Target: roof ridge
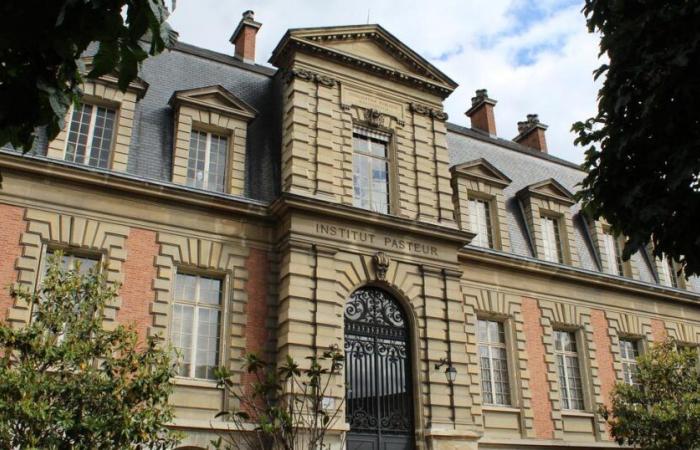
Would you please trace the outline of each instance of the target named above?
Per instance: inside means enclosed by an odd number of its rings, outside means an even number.
[[[177,41],[172,49],[178,51],[207,59],[213,61],[233,66],[271,77],[277,73],[277,69],[263,65],[247,63],[238,59],[233,56],[184,42],[180,41]]]
[[[447,130],[453,132],[494,144],[503,147],[531,156],[542,159],[568,167],[575,169],[583,173],[586,173],[579,165],[568,160],[544,153],[505,139],[491,136],[485,133],[453,123],[446,122]]]

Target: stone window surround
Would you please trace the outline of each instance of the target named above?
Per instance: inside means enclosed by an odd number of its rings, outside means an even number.
[[[596,412],[595,406],[603,403],[600,388],[601,384],[598,375],[598,366],[594,336],[591,320],[591,312],[589,308],[572,304],[549,300],[539,300],[542,316],[543,339],[545,348],[548,373],[547,377],[550,384],[550,399],[552,406],[552,419],[554,423],[554,439],[564,439],[564,417],[568,415],[589,415],[593,418],[596,440],[601,440],[607,431],[605,422],[601,415]],[[554,330],[575,332],[579,357],[579,365],[584,396],[585,411],[568,411],[561,408],[557,365],[554,356]]]
[[[651,321],[648,317],[620,312],[614,312],[606,311],[605,313],[608,323],[608,333],[611,343],[611,351],[613,358],[613,366],[616,376],[617,381],[623,381],[620,343],[620,339],[628,339],[638,341],[638,348],[640,355],[644,354],[648,349],[650,344],[654,341],[652,332]]]
[[[117,88],[117,78],[111,75],[106,75],[96,79],[86,80],[81,87],[83,94],[80,100],[87,104],[115,109],[116,117],[110,152],[110,161],[108,169],[121,172],[127,172],[128,161],[136,102],[145,95],[148,84],[138,79],[132,82],[124,93]],[[75,107],[71,106],[66,115],[64,126],[55,139],[49,142],[47,149],[47,157],[57,159],[64,160],[68,135],[70,129],[72,114]]]
[[[484,158],[454,166],[450,170],[452,175],[451,179],[453,190],[453,201],[455,205],[455,213],[462,229],[467,229],[469,225],[469,216],[468,200],[474,198],[489,202],[493,248],[502,251],[510,251],[510,237],[506,217],[505,198],[502,191],[510,184],[511,180],[487,161]]]
[[[677,273],[680,269],[681,273],[676,275],[677,281],[677,289],[687,289],[687,284],[685,278],[684,273],[680,268],[677,262],[672,260],[668,263],[666,257],[663,259],[654,256],[653,252],[649,252],[650,258],[653,262],[654,269],[659,285],[670,287],[674,287],[665,283],[667,282],[663,279],[662,274],[664,273],[664,269],[663,264],[670,264],[669,271],[672,267]]]
[[[124,276],[122,266],[126,258],[126,240],[129,234],[129,227],[80,216],[29,208],[25,213],[27,228],[21,237],[22,252],[16,263],[18,274],[17,287],[34,290],[39,282],[47,248],[74,251],[80,254],[101,255],[101,262],[106,264],[106,278],[108,283],[115,284],[123,282]],[[30,305],[18,298],[8,313],[8,320],[15,327],[21,327],[30,320]],[[105,308],[105,328],[112,329],[116,324],[116,315],[122,300],[118,297]]]
[[[189,157],[191,134],[193,130],[218,134],[227,137],[228,141],[224,188],[224,193],[236,195],[245,195],[245,178],[247,129],[248,123],[256,117],[258,111],[220,86],[216,85],[175,92],[169,102],[174,111],[174,123],[172,181],[177,184],[187,185],[187,170]]]
[[[532,438],[536,437],[534,425],[534,412],[531,402],[532,395],[529,384],[528,355],[526,351],[525,342],[524,322],[521,310],[521,301],[520,297],[497,291],[484,289],[479,286],[463,285],[462,289],[464,297],[466,314],[465,321],[468,340],[468,347],[467,354],[470,360],[471,388],[472,403],[476,407],[481,406],[473,413],[476,424],[483,420],[483,414],[490,409],[501,411],[507,410],[519,414],[520,429],[523,438]],[[480,367],[476,334],[476,320],[483,319],[503,321],[506,334],[506,343],[511,394],[511,407],[498,407],[482,404],[481,391]]]
[[[245,290],[245,284],[248,278],[245,262],[248,252],[245,248],[228,243],[201,238],[158,232],[157,239],[159,250],[155,263],[156,269],[156,279],[154,283],[155,299],[151,305],[151,311],[154,316],[153,325],[148,331],[149,335],[163,337],[169,343],[175,276],[178,270],[191,274],[218,277],[224,280],[222,304],[222,316],[219,363],[234,369],[234,380],[241,383],[242,375],[241,365],[246,346],[245,334],[247,294]],[[175,384],[211,387],[215,387],[216,383],[209,380],[204,380],[176,377]]]
[[[517,198],[522,204],[528,231],[531,235],[535,256],[541,259],[544,251],[543,244],[543,237],[540,217],[547,216],[558,219],[559,233],[562,249],[563,264],[580,267],[580,262],[575,242],[573,219],[571,208],[575,203],[573,195],[554,179],[549,179],[531,185],[524,188],[517,193]],[[546,192],[548,187],[551,192]]]
[[[604,234],[610,232],[610,225],[602,218],[596,221],[588,220],[586,224],[589,229],[591,239],[595,250],[599,256],[600,268],[602,272],[610,274],[608,269],[610,264],[605,246],[604,238]],[[623,272],[622,276],[638,280],[640,278],[639,269],[634,259],[632,257],[627,261],[622,261]],[[620,245],[620,251],[624,248],[623,238],[618,235],[617,239]]]

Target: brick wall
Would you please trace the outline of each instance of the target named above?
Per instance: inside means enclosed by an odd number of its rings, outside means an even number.
[[[13,305],[13,300],[10,296],[9,291],[10,287],[17,279],[17,272],[15,268],[15,263],[21,252],[20,242],[22,233],[26,229],[26,224],[23,218],[25,209],[13,206],[0,204],[0,249],[2,249],[2,258],[0,258],[0,321],[6,320],[9,308]]]
[[[598,375],[601,387],[601,396],[605,405],[610,407],[610,395],[614,387],[616,380],[616,376],[614,368],[614,361],[611,349],[612,344],[608,331],[608,322],[604,311],[596,309],[591,309],[591,322],[596,350],[596,354],[598,365]]]
[[[147,335],[148,329],[153,320],[150,310],[150,305],[154,298],[153,282],[156,278],[156,270],[154,264],[154,260],[159,251],[159,247],[156,241],[156,233],[149,230],[132,228],[126,241],[127,258],[123,265],[124,281],[120,293],[122,300],[122,304],[117,316],[118,322],[122,324],[133,324],[138,332],[140,340],[144,340]]]
[[[543,329],[541,323],[542,314],[536,299],[523,297],[522,302],[523,327],[526,338],[526,348],[528,356],[528,367],[530,374],[529,382],[532,393],[532,406],[534,418],[534,430],[537,438],[550,439],[554,437],[554,425],[552,419],[552,407],[549,396],[550,385],[547,379],[547,365],[545,361],[545,350],[543,340]]]
[[[652,335],[654,342],[661,342],[667,338],[667,332],[663,321],[658,319],[652,319],[651,322]]]
[[[266,327],[267,311],[267,288],[269,265],[266,252],[255,248],[251,248],[245,266],[248,273],[248,278],[245,288],[247,295],[245,336],[246,340],[246,352],[262,354],[266,349],[266,345],[268,338],[268,331]]]

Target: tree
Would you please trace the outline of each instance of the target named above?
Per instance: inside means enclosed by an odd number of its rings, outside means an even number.
[[[233,373],[227,368],[216,369],[219,383],[235,401],[234,407],[220,412],[217,417],[226,417],[232,428],[211,444],[217,449],[236,450],[317,450],[326,448],[326,437],[328,430],[337,425],[344,401],[336,403],[332,395],[337,379],[342,373],[344,355],[335,345],[317,356],[308,357],[309,367],[305,370],[289,356],[277,368],[254,354],[246,355],[243,370],[254,381],[242,386],[233,379]]]
[[[172,420],[172,412],[166,401],[171,390],[170,377],[174,374],[168,351],[161,348],[154,338],[140,344],[133,328],[120,325],[108,332],[103,326],[105,305],[114,299],[116,287],[106,285],[105,275],[95,269],[81,274],[79,268],[64,271],[57,256],[51,262],[39,292],[15,291],[13,295],[33,306],[34,311],[31,322],[21,329],[15,329],[8,323],[0,323],[0,448],[61,450],[66,449],[168,449],[176,443],[176,438],[165,425]]]
[[[611,434],[620,445],[627,445],[648,450],[700,450],[700,375],[698,371],[697,349],[678,350],[674,340],[668,340],[655,346],[647,353],[638,358],[638,368],[634,385],[619,383],[615,386],[611,399],[611,409],[603,408],[603,415],[610,425]]]
[[[113,72],[118,74],[120,89],[124,90],[137,75],[139,63],[149,55],[155,55],[174,43],[177,36],[165,21],[168,13],[162,0],[61,0],[57,1],[29,0],[7,0],[0,3],[0,95],[0,146],[10,143],[17,148],[31,149],[36,127],[44,126],[50,140],[59,133],[70,104],[79,98],[79,86],[82,81],[80,57],[92,42],[100,43],[87,78],[94,78]],[[148,38],[149,44],[142,42],[143,38]]]
[[[652,243],[654,256],[668,255],[683,264],[686,275],[700,274],[700,135],[700,109],[697,104],[700,90],[700,2],[689,0],[670,1],[658,0],[608,1],[600,0],[586,0],[584,10],[589,31],[601,34],[600,51],[609,61],[594,72],[595,78],[606,76],[598,96],[598,112],[595,117],[574,124],[572,130],[577,133],[576,144],[587,147],[583,167],[588,173],[581,185],[578,197],[586,211],[594,218],[604,217],[616,232],[628,237],[622,256],[627,260],[632,253]]]

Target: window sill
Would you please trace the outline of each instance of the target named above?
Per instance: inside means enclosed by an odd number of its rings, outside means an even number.
[[[213,380],[195,379],[191,378],[179,377],[175,377],[171,379],[171,384],[178,386],[197,387],[213,389],[224,389],[217,386],[217,382]]]
[[[521,412],[520,408],[510,406],[490,405],[483,405],[482,407],[482,411],[492,412],[515,413],[519,414]]]
[[[561,412],[562,416],[581,417],[591,418],[595,417],[595,414],[591,412],[575,410],[562,410]]]

